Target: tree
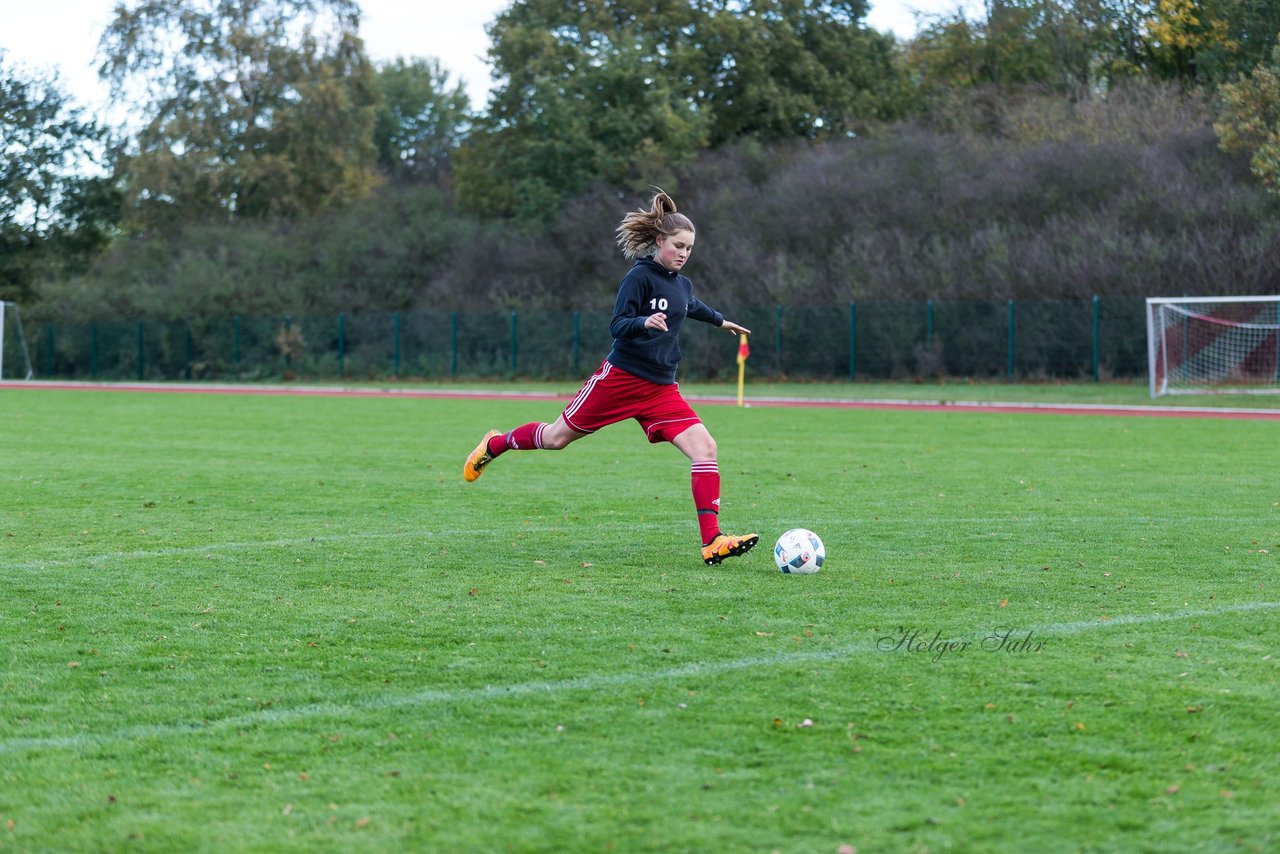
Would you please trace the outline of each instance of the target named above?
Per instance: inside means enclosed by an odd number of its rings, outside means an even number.
[[[590,0],[569,4],[555,0],[518,0],[490,26],[490,56],[499,85],[492,91],[488,114],[459,154],[458,189],[466,204],[489,215],[542,216],[594,182],[630,187],[665,181],[703,149],[745,137],[772,140],[842,136],[867,123],[893,116],[901,95],[890,37],[865,29],[861,22],[867,9],[864,0]]]
[[[376,180],[372,130],[377,99],[372,70],[358,36],[359,10],[355,0],[135,0],[119,3],[101,42],[101,76],[111,83],[114,99],[133,106],[143,123],[132,148],[120,163],[131,219],[143,228],[209,218],[255,218],[316,212],[365,194]]]
[[[1222,0],[1156,0],[1146,28],[1152,71],[1163,77],[1188,81],[1203,81],[1219,76],[1224,62],[1230,65],[1230,57],[1238,51],[1239,43],[1231,38],[1229,21],[1224,17],[1230,5]]]
[[[1280,33],[1280,5],[1272,0],[1159,0],[1150,28],[1152,39],[1161,46],[1156,58],[1167,62],[1172,57],[1175,70],[1185,71],[1181,76],[1214,85],[1228,82],[1248,73],[1257,65],[1267,61]]]
[[[706,145],[709,118],[694,100],[687,81],[673,68],[687,49],[685,32],[696,20],[691,4],[664,0],[589,0],[572,6],[555,0],[518,0],[489,27],[494,75],[504,81],[491,92],[489,108],[469,142],[459,153],[458,191],[465,204],[478,211],[536,222],[560,207],[568,197],[597,181],[620,184],[660,180]]]
[[[1049,85],[1086,98],[1094,90],[1140,76],[1214,86],[1232,80],[1267,56],[1280,30],[1280,4],[1270,0],[986,0],[984,14],[972,20],[961,12],[933,17],[907,47],[908,65],[926,91],[992,85],[1006,89],[1027,84]]]
[[[60,91],[56,77],[27,79],[8,64],[5,54],[0,51],[0,299],[23,300],[30,298],[39,275],[53,267],[78,268],[106,244],[115,222],[119,199],[109,179],[82,174],[94,167],[104,133]]]
[[[697,85],[696,97],[704,100],[712,115],[711,145],[715,146],[744,137],[770,141],[845,137],[872,122],[895,118],[903,112],[903,82],[894,65],[895,44],[891,38],[867,28],[863,22],[869,5],[863,0],[752,0],[745,2],[717,1],[703,4],[709,12],[694,32],[693,58],[697,63],[692,78]]]
[[[1079,97],[1087,97],[1097,84],[1132,75],[1148,64],[1147,43],[1139,38],[1143,27],[1149,21],[1145,0],[988,0],[983,16],[971,20],[961,12],[933,17],[907,46],[907,63],[927,93],[956,88],[992,86],[1005,90],[1029,85],[1048,87]]]
[[[1273,50],[1270,63],[1259,63],[1251,73],[1234,83],[1224,85],[1221,89],[1223,108],[1219,121],[1214,125],[1223,150],[1246,152],[1250,157],[1251,171],[1267,189],[1274,193],[1280,193],[1280,46]]]
[[[380,98],[374,128],[374,134],[379,166],[387,173],[398,177],[435,178],[447,167],[452,153],[462,142],[471,121],[469,100],[461,82],[449,87],[448,75],[434,59],[397,60],[377,68],[375,82]]]

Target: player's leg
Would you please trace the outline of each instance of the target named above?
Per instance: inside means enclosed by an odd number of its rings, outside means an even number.
[[[464,467],[464,480],[475,481],[492,460],[509,450],[557,450],[601,428],[631,415],[630,409],[619,408],[617,401],[625,398],[628,385],[639,381],[616,369],[606,361],[583,385],[554,423],[534,422],[522,425],[504,434],[497,431],[489,431],[468,457]]]
[[[703,546],[702,555],[705,564],[717,564],[726,558],[744,554],[759,542],[758,534],[726,535],[719,528],[720,494],[720,477],[718,466],[716,442],[704,425],[699,420],[670,439],[671,443],[691,460],[691,487]]]
[[[468,457],[464,469],[464,480],[474,481],[482,474],[485,467],[494,459],[509,450],[558,450],[588,434],[574,430],[568,426],[562,414],[554,423],[532,422],[517,427],[505,434],[495,430],[489,431]]]

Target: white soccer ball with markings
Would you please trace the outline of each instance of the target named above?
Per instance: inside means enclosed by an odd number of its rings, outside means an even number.
[[[825,559],[825,548],[820,538],[812,531],[801,528],[794,528],[783,533],[777,540],[774,550],[775,563],[780,571],[787,574],[813,574],[819,571]]]

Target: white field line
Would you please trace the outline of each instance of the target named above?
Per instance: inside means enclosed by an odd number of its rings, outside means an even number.
[[[112,563],[190,556],[208,559],[226,560],[230,557],[221,553],[235,553],[261,548],[289,548],[363,541],[400,540],[417,545],[428,545],[437,537],[487,535],[504,536],[510,533],[510,528],[456,528],[333,534],[268,540],[215,542],[202,545],[162,549],[145,549],[63,556],[9,563],[0,556],[0,571],[38,571],[70,567],[99,568]],[[1179,515],[1180,522],[1228,524],[1239,520],[1236,516],[1208,514]],[[1003,517],[958,517],[955,523],[998,527],[1008,521]],[[662,521],[628,523],[630,528],[668,531],[671,525]],[[1144,524],[1162,523],[1167,520],[1148,517],[1135,517],[1134,521]],[[1043,514],[1022,514],[1023,521],[1047,520]],[[1085,522],[1105,517],[1073,514],[1073,520]]]
[[[1044,410],[1067,410],[1083,412],[1122,413],[1139,415],[1153,412],[1171,414],[1219,414],[1272,416],[1276,414],[1277,409],[1255,408],[1120,404],[1023,402],[990,400],[924,399],[852,399],[852,403],[901,407],[920,405],[942,409],[980,410],[1005,408],[1031,411]],[[820,399],[802,398],[764,398],[758,400],[776,403],[792,400],[802,403],[817,404]],[[826,403],[839,402],[832,399],[825,399]]]
[[[486,535],[505,536],[511,532],[509,528],[460,528],[456,529],[416,530],[338,534],[268,540],[219,542],[186,547],[109,552],[8,563],[0,557],[0,571],[39,571],[58,568],[75,567],[99,568],[112,563],[187,556],[223,560],[228,559],[224,552],[234,553],[261,548],[293,548],[318,545],[381,540],[401,540],[416,545],[430,545],[432,540],[437,537]],[[664,530],[671,527],[663,521],[627,523],[630,528]],[[1191,517],[1179,517],[1184,520]]]
[[[76,749],[105,744],[271,726],[322,717],[350,718],[366,712],[481,701],[501,701],[513,698],[615,688],[695,677],[706,677],[741,671],[830,661],[876,651],[876,640],[869,639],[828,649],[747,657],[725,661],[695,662],[659,670],[596,674],[559,680],[525,682],[460,689],[430,689],[404,694],[383,694],[366,700],[309,704],[287,709],[266,709],[201,723],[181,722],[132,726],[101,733],[80,733],[74,735],[7,739],[0,742],[0,755],[43,750]],[[1123,615],[1104,620],[1073,621],[1034,627],[1029,632],[1041,638],[1188,619],[1210,618],[1229,614],[1280,609],[1280,601],[1241,603],[1214,609],[1140,615]]]
[[[97,567],[117,561],[133,561],[161,558],[189,556],[212,558],[223,552],[236,552],[261,548],[285,548],[353,541],[402,539],[409,540],[422,540],[441,534],[464,533],[471,534],[472,530],[429,532],[370,532],[355,534],[342,534],[257,541],[223,542],[177,548],[98,553],[21,562],[12,564],[0,562],[0,569],[17,571],[29,571],[78,566]]]

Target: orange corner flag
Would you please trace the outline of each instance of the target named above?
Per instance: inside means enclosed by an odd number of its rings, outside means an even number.
[[[749,355],[749,349],[747,337],[745,334],[740,335],[740,342],[737,355],[737,361],[740,365],[745,362]]]

